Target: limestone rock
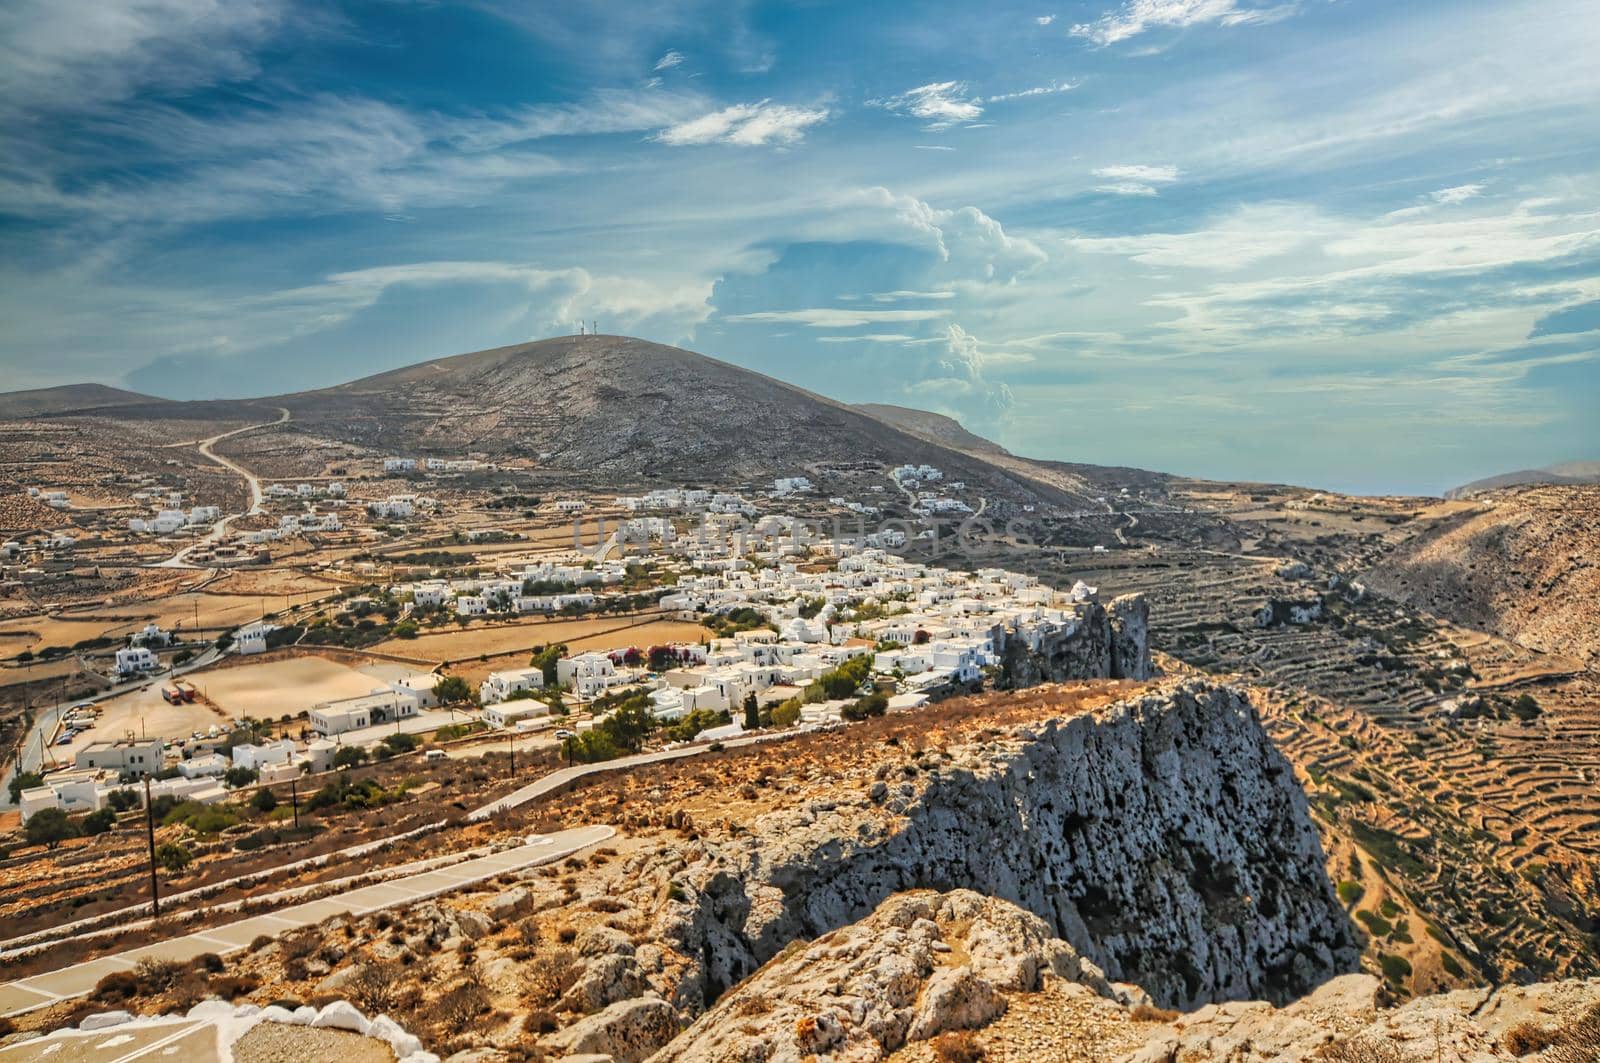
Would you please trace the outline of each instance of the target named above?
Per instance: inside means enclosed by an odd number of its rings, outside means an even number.
[[[637,1063],[649,1057],[673,1038],[678,1029],[677,1015],[671,1005],[659,998],[645,997],[615,1003],[541,1040],[540,1047],[558,1057],[586,1054],[610,1055],[617,1063]]]

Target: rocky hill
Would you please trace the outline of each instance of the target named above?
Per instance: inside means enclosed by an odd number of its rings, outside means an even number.
[[[1481,507],[1458,514],[1402,545],[1367,574],[1366,584],[1388,597],[1469,627],[1495,633],[1532,649],[1585,662],[1589,668],[1600,667],[1600,486],[1544,486],[1496,493],[1479,499]]]
[[[436,360],[328,389],[262,400],[292,410],[295,430],[397,452],[527,458],[546,468],[579,471],[596,480],[695,483],[757,482],[829,468],[929,463],[946,471],[947,476],[1032,500],[1055,497],[1055,488],[1020,471],[1000,468],[853,408],[763,375],[689,351],[626,337],[592,335],[563,337]]]

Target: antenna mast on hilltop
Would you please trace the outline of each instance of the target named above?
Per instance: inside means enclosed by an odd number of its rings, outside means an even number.
[[[597,321],[591,321],[591,326],[590,333],[594,335],[598,335]]]
[[[585,335],[585,324],[581,319],[579,323],[580,327],[579,335]]]

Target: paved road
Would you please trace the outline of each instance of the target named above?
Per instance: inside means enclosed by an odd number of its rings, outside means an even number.
[[[387,908],[404,906],[506,873],[558,860],[611,837],[616,832],[609,826],[590,826],[532,838],[524,845],[406,878],[358,888],[336,896],[310,901],[266,914],[155,943],[0,985],[0,1016],[13,1015],[90,993],[106,974],[133,969],[146,958],[186,961],[204,953],[224,954],[244,948],[261,935],[272,937],[340,915],[360,915]]]
[[[131,1063],[135,1060],[177,1060],[183,1063],[222,1063],[232,1057],[222,1049],[217,1023],[206,1020],[175,1019],[169,1021],[110,1028],[93,1032],[59,1031],[48,1037],[26,1041],[0,1049],[0,1063]]]
[[[264,493],[257,476],[235,462],[214,452],[212,446],[226,439],[262,428],[285,423],[290,419],[290,410],[279,407],[280,416],[274,421],[251,425],[216,435],[200,442],[197,448],[200,454],[244,478],[251,491],[251,506],[243,513],[231,514],[218,520],[207,535],[180,550],[171,558],[153,567],[179,568],[188,567],[187,556],[199,547],[219,542],[225,534],[228,525],[241,517],[257,515],[263,511]]]

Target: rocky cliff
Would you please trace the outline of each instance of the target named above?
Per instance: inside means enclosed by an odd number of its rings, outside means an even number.
[[[1226,686],[1191,681],[1120,702],[1102,712],[1046,720],[949,752],[948,758],[882,765],[858,802],[822,801],[761,817],[735,842],[706,844],[673,881],[681,896],[658,917],[653,935],[692,960],[674,996],[681,1008],[696,1012],[797,939],[809,939],[860,918],[893,893],[913,888],[966,889],[1018,903],[1113,979],[1140,983],[1162,1002],[1182,1006],[1236,998],[1288,999],[1356,963],[1356,947],[1344,914],[1323,872],[1323,853],[1289,766],[1266,738],[1246,697]]]
[[[999,628],[994,638],[1001,660],[1001,682],[1004,687],[1020,688],[1043,683],[1092,678],[1149,679],[1152,673],[1149,643],[1149,607],[1143,595],[1133,594],[1115,598],[1108,607],[1092,600],[1073,607],[1076,614],[1059,623],[1032,623]]]
[[[1385,1009],[1380,979],[1364,973],[1335,977],[1284,1008],[1257,1000],[1210,1004],[1182,1016],[1155,1008],[1137,986],[1111,984],[1064,941],[1052,938],[1043,920],[1006,902],[960,890],[940,895],[924,891],[892,896],[866,918],[784,954],[734,990],[653,1058],[653,1063],[722,1063],[729,1060],[798,1063],[806,1059],[873,1060],[983,1059],[988,1063],[1034,1063],[1045,1060],[1139,1063],[1441,1063],[1490,1063],[1529,1057],[1551,1063],[1592,1063],[1600,1054],[1600,980],[1456,991]]]

